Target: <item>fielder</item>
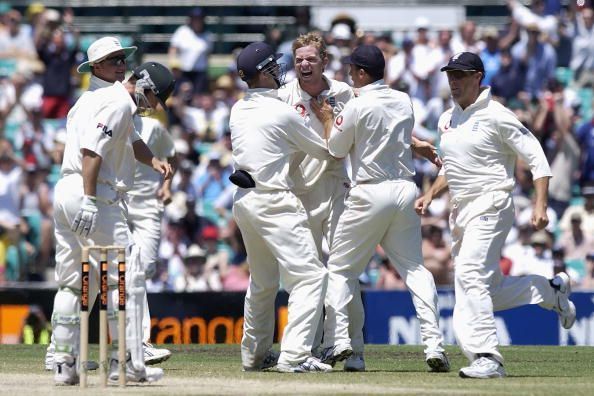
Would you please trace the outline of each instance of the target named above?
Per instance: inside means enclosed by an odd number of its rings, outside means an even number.
[[[305,126],[303,119],[289,106],[278,99],[277,89],[284,84],[284,73],[276,62],[283,54],[275,54],[270,46],[261,42],[251,44],[244,48],[237,58],[238,75],[248,83],[249,88],[244,98],[238,101],[232,108],[230,122],[234,166],[236,170],[230,179],[240,187],[234,195],[233,214],[244,239],[251,276],[244,307],[244,330],[241,347],[243,370],[261,370],[273,366],[277,357],[271,350],[274,330],[274,304],[280,281],[289,293],[288,310],[288,321],[283,334],[277,370],[283,372],[324,372],[332,370],[331,366],[322,363],[311,355],[316,329],[321,317],[327,280],[327,272],[319,258],[303,205],[291,190],[294,185],[288,174],[290,157],[302,151],[320,159],[329,157],[324,142],[316,132]]]
[[[449,371],[449,363],[442,346],[443,339],[438,325],[439,315],[435,285],[431,273],[423,266],[420,221],[414,210],[414,200],[418,191],[412,179],[414,168],[411,149],[414,117],[410,98],[406,94],[390,89],[383,81],[385,62],[381,50],[374,45],[361,45],[344,62],[350,64],[350,74],[355,88],[359,88],[359,96],[349,102],[335,120],[318,114],[321,104],[312,101],[312,109],[324,122],[325,130],[329,132],[328,149],[333,158],[342,158],[350,154],[354,187],[350,189],[345,204],[345,210],[338,222],[328,262],[329,279],[322,361],[330,363],[343,359],[352,349],[349,331],[350,313],[348,307],[353,299],[359,299],[358,278],[369,262],[377,245],[381,245],[411,292],[421,329],[421,334],[430,371]],[[363,328],[357,328],[352,334],[358,334]]]
[[[158,191],[160,182],[160,175],[139,162],[137,168],[134,187],[128,192],[128,223],[131,228],[135,224],[140,224],[133,233],[135,243],[140,246],[141,265],[145,267],[146,276],[150,277],[156,265],[158,242],[160,238],[160,218],[158,214],[162,212],[162,204],[155,198],[158,193],[163,202],[171,195],[169,187],[171,183],[171,179],[164,180],[162,188]],[[87,52],[88,60],[80,65],[77,69],[79,73],[91,72],[89,91],[93,91],[110,86],[117,81],[124,81],[127,66],[126,59],[136,51],[136,47],[122,47],[118,39],[114,37],[104,37],[92,43]],[[157,158],[164,158],[171,157],[172,143],[167,132],[158,121],[151,118],[143,118],[136,115],[134,119],[135,130],[140,132],[140,136]],[[170,350],[154,348],[150,343],[150,315],[145,292],[141,299],[142,307],[141,311],[143,350],[143,359],[146,364],[155,364],[168,359],[171,355]],[[53,370],[55,346],[53,335],[47,350],[45,361],[45,370]],[[145,205],[140,204],[140,198],[145,195]],[[90,368],[96,368],[96,362],[89,362]],[[128,316],[131,317],[132,308],[128,307]],[[133,322],[127,320],[128,326],[132,326]],[[145,218],[140,218],[144,212]],[[129,299],[128,306],[133,301]],[[133,195],[138,198],[130,199]]]
[[[69,112],[67,123],[67,140],[61,172],[61,177],[55,188],[54,214],[56,242],[56,278],[59,288],[55,298],[52,319],[56,347],[54,371],[55,385],[73,385],[78,383],[79,328],[81,251],[82,246],[101,245],[128,245],[128,228],[121,202],[125,193],[133,187],[135,159],[147,164],[166,178],[171,178],[171,168],[169,164],[154,157],[146,145],[134,131],[133,122],[134,113],[147,114],[160,103],[165,101],[173,89],[174,81],[170,71],[159,63],[149,62],[134,69],[132,76],[123,83],[117,82],[111,86],[84,93]],[[131,360],[127,365],[127,380],[133,382],[151,382],[162,378],[162,369],[136,366]],[[109,278],[110,289],[109,298],[110,303],[109,324],[111,337],[114,345],[118,342],[117,315],[113,308],[117,305],[116,275],[112,273]],[[117,355],[112,351],[109,378],[111,382],[118,381]],[[96,296],[96,289],[92,291],[90,305]],[[97,264],[93,262],[93,271],[97,277]]]
[[[559,315],[563,327],[569,329],[576,319],[575,305],[569,300],[570,284],[568,274],[560,273],[551,280],[535,275],[516,277],[503,277],[499,265],[502,247],[514,220],[514,207],[511,193],[514,187],[514,172],[516,159],[518,155],[529,165],[533,176],[536,198],[532,219],[533,226],[539,231],[549,223],[546,212],[548,181],[552,175],[539,141],[520,122],[513,113],[491,98],[490,87],[480,87],[485,72],[480,56],[469,52],[455,54],[441,71],[446,71],[455,105],[441,115],[438,126],[440,132],[443,167],[433,185],[415,204],[418,214],[425,213],[433,198],[449,187],[452,204],[449,224],[452,231],[452,255],[455,265],[455,290],[456,300],[453,317],[454,328],[458,344],[472,364],[458,371],[462,378],[496,378],[505,376],[504,361],[499,349],[493,312],[528,304],[538,304],[543,308],[555,310]]]

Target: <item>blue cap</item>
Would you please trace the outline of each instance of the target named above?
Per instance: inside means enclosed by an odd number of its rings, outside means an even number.
[[[245,47],[238,56],[237,61],[237,68],[240,78],[245,81],[250,80],[267,65],[272,62],[277,60],[284,55],[281,53],[276,53],[271,46],[263,42],[254,42]]]
[[[469,52],[460,52],[451,57],[447,65],[439,69],[442,71],[452,71],[456,70],[467,71],[479,71],[484,73],[484,66],[482,61],[480,57],[476,54]]]
[[[196,7],[192,9],[189,14],[190,17],[201,17],[204,15],[201,7]]]
[[[385,66],[385,60],[382,52],[376,45],[361,45],[353,50],[352,54],[343,59],[343,63],[355,65],[371,73],[383,73]]]

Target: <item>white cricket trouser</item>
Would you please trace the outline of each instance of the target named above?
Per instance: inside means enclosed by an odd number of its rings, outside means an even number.
[[[128,246],[128,229],[123,212],[116,197],[118,195],[105,184],[97,184],[97,205],[96,228],[90,238],[84,238],[71,231],[71,225],[81,206],[83,194],[83,180],[81,175],[73,174],[61,178],[55,186],[54,213],[56,248],[56,266],[55,275],[59,289],[56,295],[53,310],[52,320],[57,352],[77,353],[79,340],[78,335],[79,329],[78,320],[80,309],[81,269],[82,247],[94,245],[117,245]],[[117,256],[111,253],[112,264],[109,268],[108,284],[110,289],[109,310],[115,313],[117,302]],[[91,259],[89,307],[93,305],[98,292],[98,267],[97,252],[93,252]],[[109,321],[110,331],[112,340],[117,341],[118,335],[116,317],[112,315]]]
[[[128,222],[132,231],[132,236],[135,244],[140,246],[141,262],[146,271],[148,267],[156,268],[158,257],[158,252],[161,236],[161,222],[163,211],[163,206],[156,197],[129,196],[128,203]],[[150,342],[151,330],[150,314],[148,305],[148,301],[145,293],[142,323],[143,327],[143,342]]]
[[[323,256],[322,243],[324,238],[330,248],[333,243],[335,231],[340,217],[344,210],[345,204],[345,198],[349,188],[344,179],[331,174],[327,173],[322,176],[308,192],[298,195],[308,215],[309,223],[320,258],[324,261]],[[359,294],[359,298],[353,299],[349,305],[349,333],[353,350],[357,353],[363,353],[364,347],[363,329],[364,321],[364,309],[360,295],[360,289],[354,293]],[[321,344],[324,326],[323,317],[319,324],[314,343],[314,350]]]
[[[443,338],[438,326],[439,314],[437,295],[432,274],[424,267],[422,258],[420,220],[414,209],[414,203],[417,193],[416,185],[411,180],[401,179],[358,185],[352,188],[346,201],[346,208],[339,221],[328,264],[329,275],[327,312],[325,328],[324,347],[351,343],[348,330],[350,313],[348,309],[351,300],[361,298],[358,292],[358,278],[369,262],[377,245],[381,245],[391,262],[403,279],[410,291],[419,321],[422,340],[426,347],[425,352],[434,351],[443,351]]]
[[[274,317],[275,300],[279,287],[279,279],[289,294],[288,309],[288,319],[282,339],[279,363],[294,365],[302,362],[310,355],[317,325],[320,320],[327,283],[327,272],[318,257],[313,237],[309,228],[307,216],[300,200],[291,191],[263,191],[238,189],[234,197],[233,213],[245,243],[250,271],[250,284],[245,298],[244,315],[244,330],[242,342],[242,362],[244,367],[257,367],[268,350],[272,346],[275,322]]]
[[[504,191],[494,191],[482,195],[478,198],[454,202],[450,219],[450,225],[452,232],[452,255],[455,266],[455,293],[456,299],[453,317],[454,329],[457,341],[465,355],[472,362],[478,353],[490,353],[503,364],[503,358],[498,349],[494,312],[528,304],[540,304],[543,308],[552,309],[555,303],[555,292],[545,277],[534,275],[515,277],[504,277],[499,266],[501,251],[514,219],[514,211],[511,193]]]

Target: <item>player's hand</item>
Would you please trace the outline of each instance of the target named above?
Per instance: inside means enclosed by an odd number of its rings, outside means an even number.
[[[329,103],[325,98],[318,99],[313,97],[310,101],[310,107],[315,116],[324,124],[328,122],[333,122],[334,115],[332,107]]]
[[[549,221],[545,208],[538,206],[534,208],[532,215],[532,219],[531,219],[533,227],[537,230],[539,230],[543,229],[548,225]]]
[[[427,213],[427,209],[431,203],[432,202],[432,198],[425,194],[417,199],[415,202],[414,207],[417,214],[421,216],[426,214]]]
[[[84,237],[89,237],[94,231],[96,227],[96,220],[98,209],[96,205],[96,197],[92,196],[84,195],[82,201],[81,207],[76,215],[71,227],[72,231]]]
[[[172,194],[170,189],[161,187],[157,192],[157,196],[159,200],[160,199],[165,206],[172,202]]]
[[[435,146],[428,142],[420,140],[416,140],[413,145],[410,145],[415,153],[427,159],[439,168],[442,166],[442,161],[438,154]]]
[[[153,169],[163,175],[164,179],[169,179],[172,177],[173,173],[172,168],[170,163],[166,161],[162,161],[154,157],[153,157],[152,161],[152,165]]]

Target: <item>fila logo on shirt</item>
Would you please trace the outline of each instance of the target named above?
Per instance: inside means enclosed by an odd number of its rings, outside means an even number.
[[[103,123],[98,123],[97,126],[97,128],[102,130],[102,132],[110,137],[112,137],[113,131],[108,129],[107,125],[101,124]]]

